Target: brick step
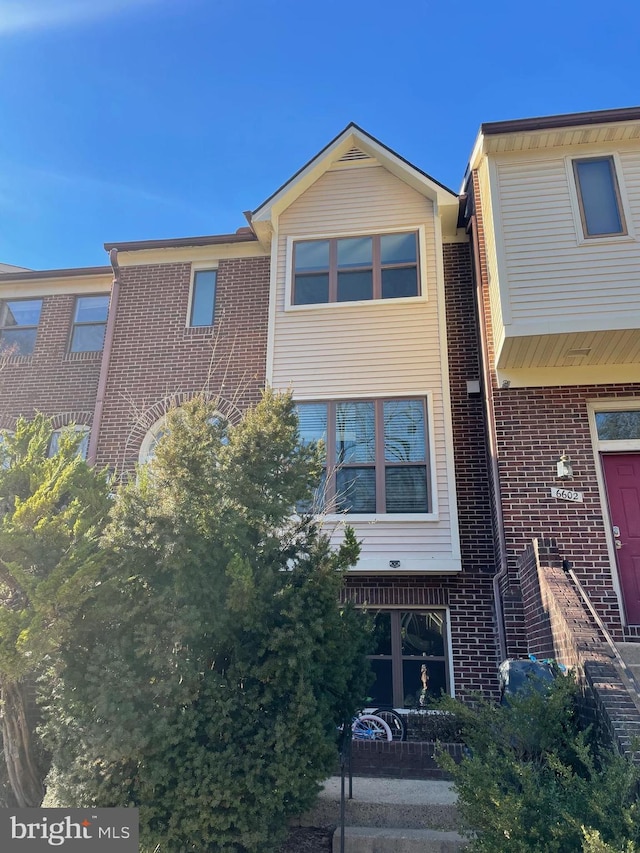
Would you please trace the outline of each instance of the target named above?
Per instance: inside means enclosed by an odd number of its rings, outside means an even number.
[[[344,845],[344,853],[457,853],[467,848],[465,839],[456,832],[421,829],[378,828],[350,826],[345,828]],[[334,833],[332,845],[332,853],[341,853],[341,835],[339,827]]]
[[[421,780],[353,778],[353,800],[345,799],[345,825],[351,827],[365,827],[374,829],[427,830],[451,831],[459,829],[459,819],[457,807],[457,796],[450,782],[438,780]],[[315,807],[298,820],[301,826],[328,826],[340,823],[340,777],[332,777],[327,781]],[[348,779],[344,787],[348,797]]]

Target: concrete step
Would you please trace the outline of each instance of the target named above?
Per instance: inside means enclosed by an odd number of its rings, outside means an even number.
[[[640,666],[640,643],[633,643],[628,642],[624,643],[620,643],[616,644],[618,650],[621,656],[627,665],[631,667]]]
[[[353,799],[345,801],[345,824],[350,827],[365,827],[375,829],[428,830],[450,831],[459,829],[459,819],[457,807],[457,796],[451,783],[439,780],[427,780],[379,779],[353,777]],[[340,777],[332,777],[326,782],[315,807],[309,812],[301,817],[299,823],[304,826],[327,826],[340,823]],[[348,780],[345,780],[345,790],[348,797]]]
[[[344,845],[344,853],[457,853],[467,848],[465,841],[457,832],[420,829],[378,828],[350,826],[345,828]],[[341,853],[341,835],[339,827],[334,833],[332,845],[332,853]]]

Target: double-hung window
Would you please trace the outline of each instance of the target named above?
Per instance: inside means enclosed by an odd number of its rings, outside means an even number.
[[[325,449],[325,471],[318,501],[327,511],[364,514],[409,514],[430,512],[430,494],[427,458],[426,403],[424,399],[405,399],[298,403],[300,437],[303,442],[322,441]]]
[[[417,231],[380,235],[295,241],[293,245],[293,287],[292,304],[303,305],[414,297],[420,295]]]
[[[70,346],[70,352],[100,352],[103,347],[109,304],[109,296],[105,295],[77,297]]]
[[[627,231],[614,159],[611,156],[573,159],[573,168],[583,233],[585,238],[626,235]]]
[[[195,270],[193,279],[189,323],[189,327],[203,327],[214,326],[216,288],[217,270],[213,269],[206,270]]]
[[[0,315],[0,353],[6,355],[30,355],[34,350],[43,299],[22,299],[20,300],[7,300],[2,303]]]

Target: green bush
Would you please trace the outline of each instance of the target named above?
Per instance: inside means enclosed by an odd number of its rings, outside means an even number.
[[[458,766],[444,752],[440,757],[440,764],[452,774],[459,796],[461,814],[472,835],[470,849],[487,853],[574,853],[583,849],[592,853],[628,853],[640,841],[639,808],[637,793],[638,771],[630,762],[591,740],[589,731],[580,730],[576,707],[576,689],[573,678],[559,678],[545,693],[532,692],[522,697],[513,697],[507,707],[481,700],[466,706],[451,700],[444,705],[453,708],[460,722],[469,753]]]
[[[290,817],[311,806],[320,784],[337,763],[336,725],[364,701],[370,680],[366,660],[368,637],[361,612],[338,604],[345,570],[357,560],[359,548],[352,531],[347,528],[342,546],[334,552],[312,523],[292,516],[292,507],[307,498],[321,473],[317,450],[298,445],[296,413],[290,397],[269,394],[234,427],[215,419],[215,408],[198,399],[168,416],[168,431],[157,446],[155,461],[118,495],[103,544],[109,567],[75,626],[73,644],[68,646],[49,717],[47,739],[55,759],[49,790],[52,805],[135,806],[140,808],[141,850],[174,853],[265,853],[276,848]]]

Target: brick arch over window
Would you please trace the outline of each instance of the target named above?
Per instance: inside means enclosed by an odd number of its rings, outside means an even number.
[[[85,426],[91,429],[93,417],[93,412],[83,411],[69,411],[71,412],[60,413],[50,416],[51,421],[54,431],[72,424],[78,426]]]
[[[234,403],[216,394],[201,391],[197,392],[178,392],[171,394],[147,408],[142,412],[128,435],[124,450],[125,459],[130,449],[136,448],[136,457],[148,435],[162,420],[171,410],[179,408],[191,400],[200,397],[213,404],[217,412],[231,423],[237,423],[241,416],[241,409]]]

